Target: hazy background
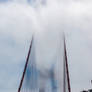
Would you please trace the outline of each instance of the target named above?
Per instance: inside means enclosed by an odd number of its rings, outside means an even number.
[[[92,21],[92,15],[91,10],[92,12],[92,5],[91,7],[92,1],[90,0],[0,0],[0,91],[3,92],[17,92],[17,91],[24,66],[29,46],[32,34],[37,31],[48,30],[58,30],[63,30],[65,33],[67,45],[68,58],[70,75],[71,84],[72,92],[78,92],[84,89],[87,89],[92,87],[91,83],[90,85],[90,81],[92,78],[92,67],[91,69],[92,61],[91,63],[92,57],[92,25],[91,27]]]

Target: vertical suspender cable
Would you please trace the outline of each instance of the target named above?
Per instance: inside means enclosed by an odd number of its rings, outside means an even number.
[[[31,42],[30,47],[28,53],[28,54],[25,65],[24,69],[20,83],[18,90],[18,92],[21,92],[21,90],[24,78],[26,71],[29,59],[30,54],[31,52],[33,40],[33,36]]]
[[[69,76],[69,72],[68,68],[69,70],[68,66],[67,53],[66,49],[66,45],[65,38],[64,39],[64,45],[65,57],[65,65],[67,77],[68,87],[68,91],[71,92],[70,80]]]

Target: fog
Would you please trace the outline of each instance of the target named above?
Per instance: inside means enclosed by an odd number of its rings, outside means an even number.
[[[31,5],[27,4],[26,0],[25,2],[19,1],[14,1],[0,4],[0,75],[1,73],[0,80],[0,91],[4,92],[9,91],[9,92],[13,90],[14,92],[18,88],[19,84],[26,58],[30,43],[32,35],[33,34],[39,35],[37,37],[41,36],[40,38],[42,37],[42,41],[46,40],[44,39],[46,38],[41,35],[47,35],[48,39],[51,38],[55,38],[55,33],[57,38],[58,36],[57,34],[64,32],[64,34],[66,39],[66,43],[68,56],[69,68],[72,92],[78,92],[84,89],[92,88],[91,87],[90,81],[92,76],[91,68],[92,52],[91,53],[92,38],[91,34],[92,34],[91,30],[92,30],[91,24],[92,22],[92,15],[91,11],[92,9],[91,2],[90,0],[80,1],[73,0],[75,1],[70,0],[60,1],[61,0],[55,1],[49,0],[44,3],[44,4],[37,1],[35,4],[35,2]],[[49,47],[53,47],[54,49],[53,45],[55,44],[53,39],[52,45],[48,45],[48,49]],[[61,41],[61,36],[60,39]],[[7,81],[7,86],[6,84]]]

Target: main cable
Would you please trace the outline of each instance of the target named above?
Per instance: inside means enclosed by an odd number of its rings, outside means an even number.
[[[26,71],[29,59],[30,54],[31,52],[33,41],[33,35],[32,37],[31,44],[30,45],[27,58],[26,61],[24,69],[20,83],[18,90],[18,92],[21,92],[21,90],[24,78]]]

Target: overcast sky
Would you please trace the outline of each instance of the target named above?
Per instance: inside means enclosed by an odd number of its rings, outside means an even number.
[[[0,0],[0,91],[5,92],[17,92],[16,89],[18,88],[23,68],[26,58],[30,42],[33,32],[43,30],[53,30],[53,32],[55,32],[54,30],[62,30],[65,32],[67,48],[69,67],[71,84],[72,92],[78,92],[84,89],[87,89],[92,87],[91,83],[90,85],[90,81],[92,78],[92,67],[91,69],[92,61],[92,24],[92,5],[91,7],[92,1],[90,0],[46,0],[48,1],[40,0]]]

